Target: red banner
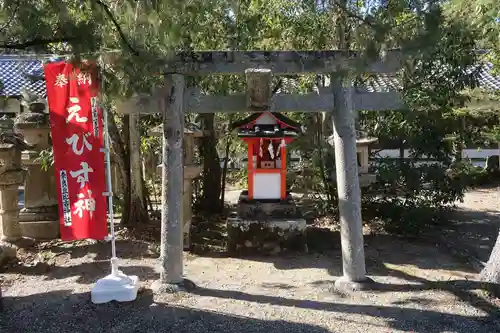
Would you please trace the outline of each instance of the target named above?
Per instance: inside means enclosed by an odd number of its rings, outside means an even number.
[[[55,171],[57,185],[61,236],[62,240],[90,239],[103,240],[107,235],[106,198],[102,195],[106,190],[104,155],[102,151],[103,145],[102,120],[101,111],[97,104],[98,84],[96,76],[95,66],[86,64],[86,68],[63,62],[47,63],[44,68],[50,117]]]

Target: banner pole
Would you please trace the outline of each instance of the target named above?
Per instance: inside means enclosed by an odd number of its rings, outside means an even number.
[[[118,259],[116,255],[116,244],[114,222],[113,197],[112,187],[111,170],[110,146],[109,142],[108,119],[108,113],[107,108],[102,105],[101,106],[103,112],[104,124],[104,141],[105,153],[106,173],[107,183],[108,205],[108,217],[110,226],[111,246],[112,257],[111,259],[112,275],[115,276],[118,274]],[[104,84],[102,80],[101,88],[102,94],[103,92]]]
[[[118,259],[116,255],[116,241],[114,223],[113,198],[111,174],[110,141],[108,121],[108,111],[104,104],[104,79],[101,66],[100,81],[101,98],[99,104],[102,111],[103,123],[104,147],[103,151],[105,155],[107,192],[102,195],[108,197],[108,216],[110,227],[110,235],[112,248],[111,267],[111,274],[98,280],[91,291],[91,298],[92,302],[97,304],[104,303],[114,300],[121,302],[131,301],[136,299],[139,286],[139,280],[137,276],[128,276],[119,270],[119,266]]]
[[[103,113],[104,141],[104,147],[106,170],[107,195],[108,199],[108,218],[110,226],[111,250],[112,255],[111,260],[112,276],[117,276],[118,272],[118,259],[116,255],[116,246],[114,222],[113,197],[112,186],[111,169],[110,146],[109,141],[108,118],[108,113],[107,109],[104,105],[102,97],[101,104],[101,108]],[[101,97],[104,96],[104,81],[101,75]]]

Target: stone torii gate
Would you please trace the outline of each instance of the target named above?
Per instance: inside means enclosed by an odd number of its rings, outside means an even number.
[[[388,51],[382,60],[364,61],[357,51],[252,51],[248,52],[228,51],[179,53],[165,65],[165,85],[150,96],[137,96],[120,106],[121,112],[163,113],[163,138],[162,197],[167,198],[168,206],[162,205],[161,232],[161,270],[160,279],[154,283],[153,288],[156,292],[174,291],[184,286],[183,267],[183,226],[182,222],[183,160],[183,139],[184,113],[245,112],[251,111],[260,112],[269,108],[271,96],[270,75],[284,75],[314,73],[331,75],[331,86],[316,93],[304,94],[279,94],[273,97],[273,112],[332,112],[340,218],[343,265],[343,277],[336,281],[336,287],[342,289],[361,289],[372,282],[366,275],[361,214],[361,201],[357,162],[354,112],[361,110],[377,110],[404,109],[399,92],[355,92],[351,78],[357,73],[395,73],[401,68],[401,53],[397,50]],[[186,89],[184,76],[193,76],[217,74],[230,75],[247,73],[247,94],[224,96],[205,96],[197,89]]]

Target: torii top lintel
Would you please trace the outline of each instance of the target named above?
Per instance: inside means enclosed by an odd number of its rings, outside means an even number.
[[[383,56],[375,57],[368,60],[361,51],[343,50],[303,51],[215,51],[193,52],[180,52],[167,61],[165,68],[165,74],[203,75],[217,74],[241,74],[248,68],[264,68],[271,69],[274,75],[309,73],[329,73],[341,70],[355,71],[363,73],[394,73],[402,68],[402,54],[400,50],[396,49],[387,51]]]

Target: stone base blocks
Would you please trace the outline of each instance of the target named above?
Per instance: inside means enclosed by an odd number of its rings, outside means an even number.
[[[300,210],[289,193],[285,200],[248,200],[248,191],[243,191],[240,195],[238,203],[238,211],[230,214],[227,220],[227,236],[228,252],[233,255],[241,255],[257,253],[275,255],[285,251],[301,251],[307,249],[306,238],[306,231],[307,229],[306,220],[302,218]]]

